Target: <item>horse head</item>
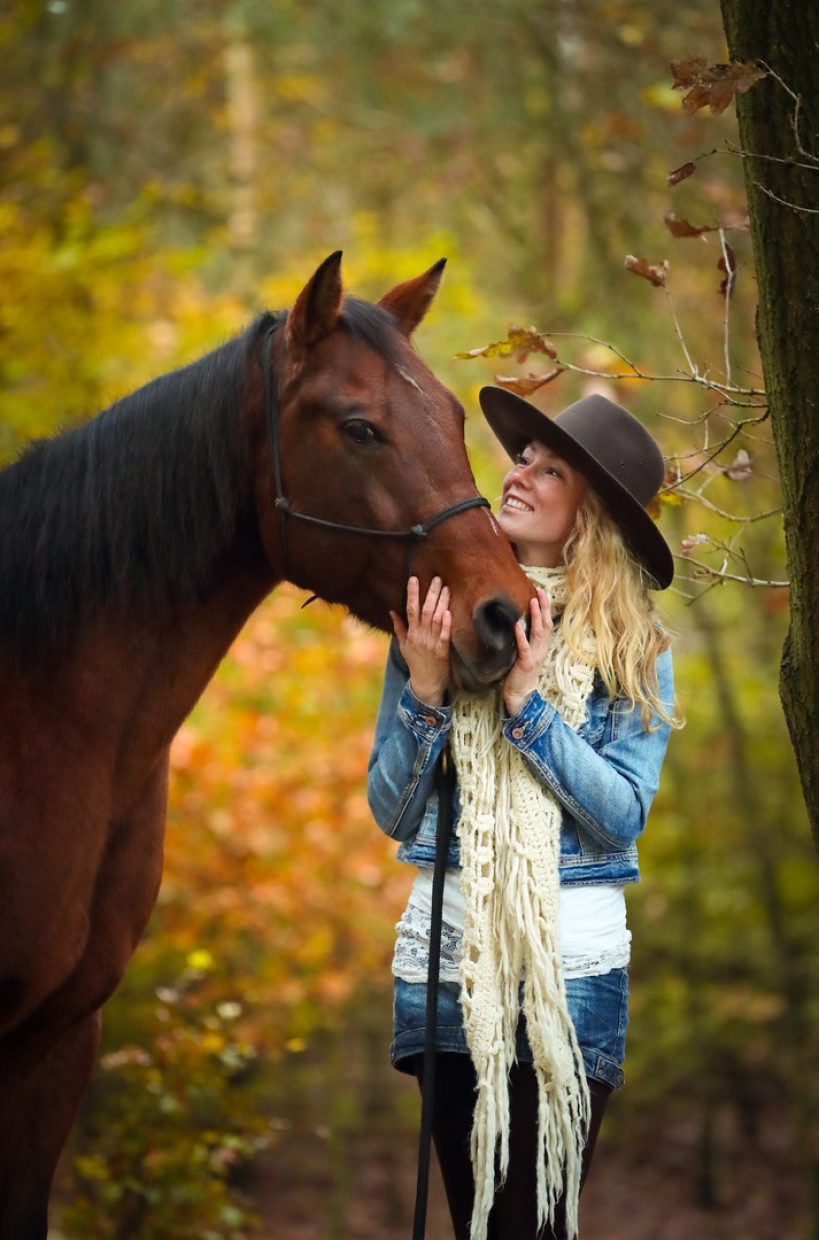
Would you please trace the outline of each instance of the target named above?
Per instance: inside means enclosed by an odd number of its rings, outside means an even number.
[[[451,589],[453,669],[463,687],[474,690],[500,680],[515,659],[515,620],[526,613],[532,590],[509,545],[478,493],[465,449],[463,408],[418,357],[409,338],[427,311],[439,285],[445,260],[387,293],[377,305],[343,296],[339,252],[323,262],[304,288],[280,329],[273,333],[265,360],[271,444],[258,480],[258,506],[265,551],[280,575],[332,602],[341,603],[366,623],[390,632],[389,609],[404,613],[408,573],[418,576],[423,594],[436,573]]]

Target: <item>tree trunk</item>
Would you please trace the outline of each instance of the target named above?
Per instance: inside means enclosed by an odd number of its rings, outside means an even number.
[[[248,304],[254,304],[255,267],[254,262],[258,237],[258,213],[256,200],[259,112],[259,107],[254,49],[246,33],[240,28],[231,27],[225,51],[226,96],[229,131],[230,206],[227,223],[229,244],[233,259],[233,287]]]
[[[819,644],[816,621],[819,616],[819,54],[819,6],[802,0],[721,0],[722,15],[731,59],[764,61],[782,82],[770,75],[736,99],[741,143],[748,156],[744,161],[758,289],[757,329],[782,484],[786,543],[791,591],[791,617],[781,665],[780,691],[816,845],[819,850]]]

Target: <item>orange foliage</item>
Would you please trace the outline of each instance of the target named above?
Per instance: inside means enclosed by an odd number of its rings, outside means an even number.
[[[374,825],[366,802],[366,769],[385,653],[385,639],[321,602],[299,611],[304,595],[284,586],[253,616],[203,699],[174,742],[165,877],[151,939],[141,952],[211,952],[213,994],[242,1001],[246,1030],[272,1054],[282,1053],[289,1041],[327,1023],[362,980],[387,982],[394,927],[411,875],[393,861],[394,848]]]

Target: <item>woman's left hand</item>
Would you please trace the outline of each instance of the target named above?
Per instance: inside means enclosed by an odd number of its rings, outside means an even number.
[[[515,631],[518,653],[516,661],[504,680],[503,691],[504,705],[509,715],[516,714],[526,698],[537,686],[539,675],[547,654],[553,628],[548,597],[541,587],[536,590],[537,597],[530,600],[530,635],[528,640],[521,620],[517,622]]]

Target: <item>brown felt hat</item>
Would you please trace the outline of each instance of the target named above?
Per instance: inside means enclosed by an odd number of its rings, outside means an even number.
[[[665,472],[662,454],[654,439],[636,418],[620,406],[598,394],[582,398],[551,419],[522,398],[502,388],[487,385],[479,393],[480,405],[492,430],[513,460],[532,440],[544,444],[582,474],[599,496],[613,520],[617,523],[630,550],[651,575],[654,589],[665,589],[672,581],[674,570],[672,552],[646,508],[658,493]]]

